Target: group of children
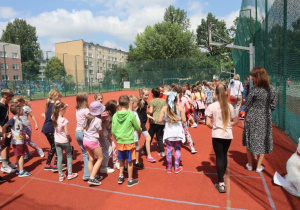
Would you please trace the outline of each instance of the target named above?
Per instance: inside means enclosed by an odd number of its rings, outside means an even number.
[[[76,139],[82,152],[84,167],[83,179],[91,185],[100,185],[103,178],[97,173],[113,173],[115,169],[119,169],[118,183],[121,184],[125,181],[123,173],[128,172],[128,188],[140,182],[133,178],[133,168],[144,169],[143,164],[139,162],[141,154],[145,154],[148,162],[157,162],[151,154],[151,142],[155,138],[159,149],[158,154],[162,157],[166,156],[167,164],[167,173],[172,173],[172,154],[174,149],[175,155],[174,173],[179,173],[184,169],[180,166],[181,146],[184,142],[189,146],[192,154],[197,153],[188,127],[197,127],[202,121],[213,129],[213,143],[217,158],[217,170],[220,174],[217,189],[224,187],[224,175],[227,163],[225,157],[231,141],[222,141],[222,139],[232,140],[232,127],[235,123],[235,116],[231,111],[232,107],[224,99],[226,92],[226,86],[220,83],[214,89],[208,82],[204,81],[202,86],[200,82],[195,83],[191,89],[187,82],[182,86],[175,84],[155,87],[151,90],[152,98],[148,106],[149,91],[146,87],[139,90],[139,97],[132,95],[121,95],[118,101],[110,100],[103,105],[103,97],[101,93],[95,95],[95,101],[89,104],[87,92],[79,92],[76,97]],[[1,90],[2,99],[0,104],[2,136],[1,146],[2,170],[7,173],[13,173],[16,166],[8,161],[7,153],[11,144],[17,157],[18,168],[17,173],[18,177],[28,176],[32,174],[24,169],[24,159],[30,155],[27,145],[34,147],[42,158],[44,156],[43,152],[31,139],[31,126],[27,116],[31,116],[35,124],[35,129],[39,129],[31,108],[22,96],[15,97],[10,108],[13,117],[8,121],[8,105],[14,94],[9,90]],[[65,116],[68,105],[60,100],[62,96],[60,91],[54,89],[49,92],[49,97],[46,102],[45,113],[41,115],[45,118],[42,130],[48,140],[50,147],[44,170],[58,171],[59,181],[76,178],[78,174],[72,172],[72,160],[73,148],[70,144],[72,140],[69,130],[68,121]],[[63,164],[63,150],[67,157],[67,164]],[[141,144],[141,135],[145,137],[145,143]],[[107,165],[112,157],[113,167]],[[67,175],[62,172],[67,169]],[[1,112],[4,106],[6,111]],[[146,128],[149,120],[149,129]],[[51,165],[53,157],[55,162]],[[116,139],[116,145],[112,137]]]

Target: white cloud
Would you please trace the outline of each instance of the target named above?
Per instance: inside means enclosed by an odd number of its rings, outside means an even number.
[[[191,14],[189,17],[191,25],[191,28],[194,33],[196,33],[197,26],[201,24],[201,20],[204,18],[206,18],[207,14],[203,12],[204,8],[203,9],[203,4],[205,7],[205,4],[200,3],[202,2],[192,1],[188,1],[188,13]]]
[[[119,49],[123,51],[127,51],[125,48],[118,46],[119,45],[114,42],[106,41],[104,41],[102,45],[106,47],[117,49]]]
[[[226,24],[226,27],[229,28],[235,24],[233,23],[235,19],[239,16],[239,10],[236,11],[231,13],[230,14],[223,17],[218,17],[219,20],[224,20]]]
[[[13,18],[17,16],[19,13],[12,8],[10,7],[0,7],[0,18],[7,19]]]

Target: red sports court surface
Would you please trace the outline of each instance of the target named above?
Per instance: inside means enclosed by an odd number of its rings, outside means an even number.
[[[47,158],[40,158],[36,152],[32,150],[32,156],[25,164],[25,168],[34,174],[29,177],[20,178],[15,175],[0,174],[9,180],[0,185],[0,209],[7,209],[19,208],[24,209],[140,209],[245,209],[299,209],[300,199],[289,194],[280,187],[272,184],[272,178],[276,170],[281,174],[286,174],[285,164],[287,160],[296,149],[296,144],[278,129],[274,127],[274,152],[266,157],[264,163],[266,169],[261,174],[245,170],[246,158],[245,149],[241,144],[242,130],[242,123],[234,127],[234,137],[228,155],[229,162],[226,179],[227,193],[221,194],[214,188],[214,184],[217,180],[214,154],[211,141],[211,130],[204,125],[190,129],[198,153],[192,155],[188,147],[182,146],[182,163],[184,170],[178,174],[167,174],[165,158],[158,157],[156,142],[152,142],[152,154],[157,159],[156,163],[148,163],[143,155],[142,160],[145,165],[145,170],[134,171],[134,177],[139,179],[140,183],[132,188],[127,187],[127,178],[123,185],[117,185],[118,171],[105,176],[101,186],[90,186],[82,180],[83,170],[83,163],[80,149],[75,138],[75,128],[76,124],[75,111],[75,97],[66,97],[61,100],[69,105],[65,118],[70,121],[69,125],[73,140],[72,144],[75,148],[73,159],[73,171],[79,173],[78,178],[69,181],[59,182],[57,173],[42,170]],[[39,130],[33,132],[33,140],[45,151],[46,157],[49,146],[45,136],[40,132],[43,122],[41,115],[44,111],[45,100],[31,102],[33,111],[38,120]],[[138,95],[137,91],[116,92],[104,93],[104,102],[113,99],[117,99],[122,94],[133,94]],[[93,101],[93,96],[89,95],[89,102]],[[10,160],[15,161],[14,156]],[[142,137],[141,143],[145,142]]]

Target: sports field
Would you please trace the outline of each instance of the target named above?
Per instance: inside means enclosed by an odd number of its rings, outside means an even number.
[[[62,98],[62,101],[69,104],[65,118],[69,120],[72,139],[72,144],[75,148],[73,159],[73,170],[80,174],[77,178],[70,181],[59,182],[57,173],[42,170],[47,158],[40,158],[36,151],[32,151],[32,156],[25,164],[25,168],[34,175],[28,177],[20,178],[15,175],[0,174],[9,180],[0,185],[0,209],[82,209],[86,208],[93,209],[231,209],[299,209],[300,199],[289,194],[280,187],[273,184],[272,178],[276,170],[283,176],[286,172],[285,165],[287,160],[296,149],[296,143],[274,126],[274,151],[264,159],[265,170],[261,173],[252,172],[245,169],[246,161],[245,149],[242,145],[241,140],[243,128],[241,122],[233,128],[234,138],[228,153],[229,162],[226,177],[226,183],[227,193],[221,194],[213,187],[217,179],[215,164],[215,157],[211,141],[211,130],[204,125],[190,129],[198,153],[192,155],[188,147],[182,146],[182,161],[183,171],[178,174],[166,174],[166,160],[157,155],[158,148],[154,140],[152,144],[152,154],[157,160],[156,164],[147,162],[145,156],[140,157],[145,165],[145,170],[134,171],[134,178],[138,179],[141,183],[129,189],[126,184],[117,185],[118,171],[105,176],[101,186],[90,186],[82,180],[83,168],[83,163],[80,149],[75,138],[76,119],[75,114],[75,96]],[[47,153],[49,146],[45,136],[40,132],[43,122],[41,115],[44,111],[45,105],[45,100],[31,102],[33,111],[38,120],[39,130],[33,132],[33,140]],[[104,102],[113,99],[117,99],[122,94],[137,94],[137,90],[117,92],[104,93]],[[89,95],[89,102],[93,101],[93,96]],[[141,143],[145,142],[142,137]],[[12,157],[12,162],[16,159]]]

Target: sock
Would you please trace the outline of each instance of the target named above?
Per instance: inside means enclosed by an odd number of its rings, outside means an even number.
[[[225,183],[223,182],[219,182],[219,186],[225,186]]]
[[[7,159],[2,159],[2,167],[8,167],[8,163]]]
[[[119,177],[124,177],[124,175],[123,174],[119,174]]]

